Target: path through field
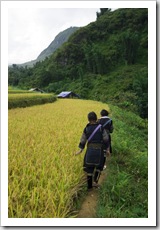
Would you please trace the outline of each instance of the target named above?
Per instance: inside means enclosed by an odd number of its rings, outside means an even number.
[[[72,207],[70,204],[73,202],[73,198],[79,190],[79,186],[84,185],[82,179],[84,175],[83,168],[84,153],[77,156],[73,153],[77,152],[79,142],[82,132],[88,121],[87,116],[88,112],[94,111],[98,114],[104,108],[108,109],[107,105],[96,101],[82,100],[71,99],[71,100],[62,99],[52,103],[23,108],[12,109],[8,111],[8,131],[9,135],[8,140],[8,163],[9,167],[8,171],[9,179],[8,184],[9,188],[8,199],[8,214],[9,218],[69,218]],[[96,190],[92,198],[97,196]]]
[[[100,189],[94,188],[90,191],[89,191],[83,203],[82,204],[81,208],[77,216],[77,218],[93,218],[97,217],[95,216],[96,212],[95,214],[98,198],[98,190]],[[100,180],[99,178],[99,182],[100,186],[102,184],[104,180],[107,175],[106,170],[104,170],[101,175]]]

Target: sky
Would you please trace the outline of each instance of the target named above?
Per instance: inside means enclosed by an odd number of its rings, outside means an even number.
[[[9,8],[8,11],[8,64],[17,64],[24,63],[36,59],[41,52],[52,42],[57,34],[62,31],[72,26],[76,26],[80,27],[85,26],[91,22],[96,21],[96,12],[100,11],[99,8]]]

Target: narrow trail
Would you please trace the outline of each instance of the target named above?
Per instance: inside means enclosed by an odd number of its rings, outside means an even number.
[[[98,190],[100,189],[96,188],[94,188],[90,191],[89,191],[85,198],[85,199],[82,204],[81,208],[77,216],[77,218],[95,218],[96,213],[96,209],[98,198]],[[102,171],[99,181],[100,186],[101,185],[106,177],[107,175],[107,170],[103,170],[105,171]]]

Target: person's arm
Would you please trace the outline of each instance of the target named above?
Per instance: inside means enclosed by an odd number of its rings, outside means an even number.
[[[111,123],[109,132],[112,133],[114,129],[113,122],[111,119]]]
[[[109,141],[109,136],[106,130],[104,128],[103,135],[103,141],[106,145],[106,155],[109,156],[110,156],[110,152]]]
[[[81,149],[74,154],[76,155],[80,154],[83,150],[84,149]]]
[[[102,134],[103,138],[103,141],[106,146],[106,149],[110,148],[109,147],[109,136],[106,130],[104,129]]]
[[[80,140],[79,146],[80,150],[76,152],[75,156],[76,155],[77,155],[81,153],[85,147],[85,145],[87,141],[87,139],[85,134],[83,131],[83,133]]]

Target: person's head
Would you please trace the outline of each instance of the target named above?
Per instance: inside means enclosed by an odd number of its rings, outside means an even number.
[[[97,120],[97,116],[95,112],[90,112],[88,115],[88,121],[91,122],[96,122]]]
[[[109,112],[107,110],[103,109],[100,113],[102,117],[104,116],[108,116]]]

